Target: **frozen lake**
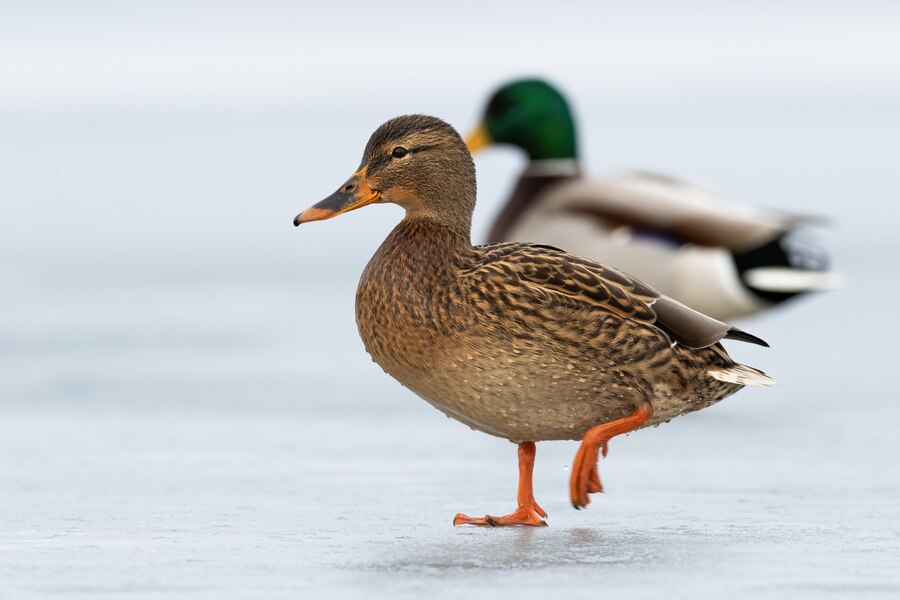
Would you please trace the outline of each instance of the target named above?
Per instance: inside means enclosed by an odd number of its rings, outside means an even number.
[[[623,109],[588,149],[595,172],[605,165],[648,166],[709,179],[742,198],[832,216],[836,224],[826,238],[848,283],[846,289],[800,302],[742,326],[770,341],[771,350],[730,343],[735,358],[765,370],[780,382],[775,388],[747,390],[711,409],[615,441],[600,468],[607,491],[578,513],[567,503],[567,471],[576,443],[539,444],[535,480],[537,498],[550,514],[550,527],[536,530],[452,528],[453,513],[502,513],[513,509],[516,476],[515,447],[448,420],[384,375],[365,355],[353,324],[352,298],[361,268],[400,214],[383,206],[295,231],[292,216],[339,185],[354,167],[369,131],[391,110],[375,107],[331,127],[327,119],[310,129],[305,114],[242,117],[6,120],[0,146],[0,565],[0,597],[209,597],[496,597],[498,590],[524,598],[596,593],[682,597],[897,597],[900,593],[900,446],[895,357],[899,321],[891,301],[900,291],[896,262],[896,142],[881,139],[898,125],[897,113],[794,112],[717,115],[689,111],[652,118]],[[481,192],[476,234],[480,234],[519,164],[515,154],[493,153],[479,159]],[[601,158],[607,145],[617,148],[615,164]],[[448,115],[464,128],[471,114]]]

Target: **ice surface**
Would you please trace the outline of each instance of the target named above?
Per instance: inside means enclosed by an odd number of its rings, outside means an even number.
[[[894,114],[761,116],[759,120],[670,114],[648,125],[639,114],[610,123],[593,156],[607,143],[642,157],[630,132],[649,126],[657,140],[639,166],[678,156],[669,166],[679,174],[703,173],[742,198],[831,216],[837,225],[830,244],[848,285],[740,326],[770,341],[770,350],[731,342],[733,356],[766,371],[780,382],[775,388],[747,390],[708,410],[614,441],[600,467],[607,491],[580,512],[567,503],[567,469],[575,443],[539,443],[535,478],[536,496],[550,515],[550,527],[537,530],[452,528],[453,514],[506,513],[514,508],[515,447],[450,421],[385,376],[365,355],[353,324],[352,299],[359,271],[400,213],[381,206],[295,231],[292,216],[344,181],[368,133],[365,118],[349,116],[354,134],[333,142],[330,126],[308,129],[305,114],[251,122],[88,121],[53,124],[7,122],[0,144],[2,207],[0,256],[0,598],[102,598],[551,597],[893,597],[900,595],[900,415],[896,379],[897,219],[896,152],[882,139],[898,125]],[[517,164],[487,158],[477,225],[482,229]],[[310,159],[303,140],[334,146]],[[711,143],[682,147],[684,138],[698,131]],[[844,183],[867,181],[862,195]]]

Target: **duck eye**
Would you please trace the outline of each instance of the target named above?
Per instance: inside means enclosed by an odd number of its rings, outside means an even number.
[[[408,150],[404,147],[398,146],[392,150],[391,154],[393,158],[402,158],[408,154]]]

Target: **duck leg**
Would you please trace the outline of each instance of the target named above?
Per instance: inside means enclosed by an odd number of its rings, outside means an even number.
[[[479,518],[472,517],[459,513],[454,517],[453,525],[469,524],[483,526],[511,526],[515,525],[530,526],[546,526],[547,513],[540,507],[534,499],[532,481],[536,447],[534,442],[523,442],[518,445],[519,478],[517,495],[518,507],[514,512],[504,516],[493,516],[489,515]]]
[[[653,409],[649,403],[645,403],[628,416],[617,420],[595,426],[587,431],[574,459],[570,479],[570,497],[573,505],[576,509],[585,508],[590,501],[588,494],[603,491],[597,468],[598,455],[601,449],[604,458],[608,450],[608,441],[613,437],[636,429],[645,423],[653,415]]]
[[[603,492],[603,488],[602,483],[599,477],[598,467],[595,463],[591,469],[590,474],[589,472],[587,491],[589,493],[598,493]]]

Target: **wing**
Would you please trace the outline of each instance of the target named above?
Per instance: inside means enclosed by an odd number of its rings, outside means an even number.
[[[541,202],[541,211],[558,211],[578,213],[601,220],[612,226],[625,226],[647,232],[656,232],[684,242],[703,246],[722,247],[737,251],[763,243],[782,234],[799,223],[814,219],[769,212],[736,202],[713,190],[661,175],[639,172],[629,172],[594,180],[578,180],[553,188]]]
[[[483,288],[491,289],[497,286],[519,291],[528,290],[535,300],[552,299],[574,302],[581,308],[607,314],[613,314],[636,323],[661,330],[673,341],[690,348],[703,348],[714,344],[725,337],[767,346],[764,341],[727,324],[700,313],[658,292],[640,281],[612,268],[573,255],[551,246],[515,243],[504,243],[478,247],[483,259],[467,273]]]

